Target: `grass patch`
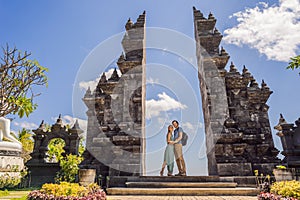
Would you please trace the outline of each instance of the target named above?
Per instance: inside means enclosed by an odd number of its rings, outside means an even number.
[[[4,190],[0,190],[0,197],[6,196],[10,194],[9,193],[7,190],[2,191]]]
[[[26,200],[27,198],[27,196],[24,196],[20,198],[13,198],[10,200]]]

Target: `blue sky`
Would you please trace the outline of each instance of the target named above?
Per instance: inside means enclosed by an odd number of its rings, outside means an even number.
[[[20,49],[32,52],[32,58],[36,59],[44,66],[49,68],[49,88],[37,88],[37,92],[43,93],[35,101],[39,106],[35,112],[27,118],[20,119],[16,118],[12,123],[12,129],[17,131],[23,127],[31,129],[36,127],[43,120],[50,124],[54,123],[54,119],[61,113],[64,117],[65,121],[71,123],[74,117],[80,119],[82,128],[85,128],[86,110],[80,99],[84,93],[84,87],[97,79],[101,73],[115,67],[114,61],[121,52],[121,47],[119,43],[126,22],[129,17],[134,21],[146,9],[147,28],[147,45],[154,48],[147,49],[147,96],[148,104],[161,111],[153,114],[153,110],[147,110],[147,154],[147,168],[148,174],[157,174],[162,161],[166,128],[170,119],[176,118],[180,120],[184,128],[190,135],[190,146],[186,147],[186,157],[189,175],[206,175],[206,160],[205,155],[203,121],[197,76],[195,69],[195,54],[193,44],[194,32],[192,10],[193,5],[202,11],[206,17],[211,11],[217,19],[216,27],[225,36],[221,44],[231,56],[229,63],[233,61],[239,71],[245,64],[260,84],[262,78],[274,92],[268,102],[271,127],[277,124],[280,112],[284,115],[288,122],[294,122],[299,116],[300,111],[298,104],[300,97],[297,87],[300,81],[300,77],[296,71],[285,70],[290,56],[298,54],[300,41],[299,32],[300,1],[296,0],[247,1],[241,0],[220,1],[216,0],[192,0],[152,1],[138,0],[122,1],[113,0],[109,1],[49,0],[41,1],[25,0],[0,0],[0,15],[1,29],[0,45],[3,46],[7,43]],[[106,51],[98,56],[94,65],[87,69],[85,64],[93,53],[104,47]],[[279,140],[273,131],[276,146],[280,149]],[[169,102],[173,102],[174,107],[169,107]],[[171,40],[175,45],[166,43]],[[168,38],[165,33],[173,36]]]

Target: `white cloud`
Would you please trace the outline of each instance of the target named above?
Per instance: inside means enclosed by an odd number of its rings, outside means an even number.
[[[14,122],[14,125],[18,127],[24,128],[30,130],[31,130],[35,129],[39,127],[37,124],[29,122],[24,121],[22,122]]]
[[[114,69],[113,67],[112,69],[111,69],[106,72],[105,73],[106,77],[108,78],[106,79],[110,78],[113,73]],[[121,77],[122,74],[120,70],[117,68],[117,72],[120,77]],[[101,75],[102,75],[102,74],[101,73]]]
[[[191,133],[196,133],[196,130],[203,127],[203,125],[200,121],[198,124],[193,124],[189,122],[183,122],[181,126],[182,126],[183,129],[189,131]]]
[[[182,127],[187,129],[192,130],[194,129],[194,124],[193,126],[190,122],[186,122],[182,124]]]
[[[238,12],[233,14],[238,23],[235,27],[228,29],[224,31],[225,35],[224,40],[228,43],[238,45],[238,46],[247,45],[252,48],[256,49],[262,54],[266,55],[268,59],[280,61],[289,61],[289,59],[299,53],[300,37],[300,0],[279,0],[279,4],[270,6],[265,3],[260,3],[254,8],[247,8],[243,11]]]
[[[86,81],[81,81],[79,84],[80,89],[82,89],[86,91],[90,86],[91,91],[94,91],[102,75],[102,73],[101,73],[98,78],[94,79],[96,80]],[[107,79],[110,78],[114,70],[114,68],[111,69],[109,69],[106,73],[105,71],[105,76],[106,74]],[[119,76],[121,76],[121,72],[118,68],[117,71],[117,72]]]
[[[165,93],[163,92],[162,94],[158,94],[158,100],[151,99],[146,101],[146,118],[149,119],[153,117],[159,116],[161,113],[162,112],[168,112],[166,111],[185,109],[187,108],[187,106],[178,101],[177,101],[169,96]]]
[[[91,81],[81,81],[79,84],[80,89],[86,90],[85,91],[89,88],[92,90],[90,91],[94,91],[100,79],[100,77],[96,79]]]

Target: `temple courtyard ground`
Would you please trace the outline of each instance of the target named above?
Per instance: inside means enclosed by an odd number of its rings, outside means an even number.
[[[141,196],[127,195],[123,196],[109,195],[108,197],[107,195],[107,200],[257,200],[257,196]],[[21,198],[25,196],[30,192],[28,191],[11,191],[9,195],[8,196],[0,197],[0,200],[5,200],[16,199]]]
[[[257,197],[253,196],[108,196],[108,200],[257,200]]]

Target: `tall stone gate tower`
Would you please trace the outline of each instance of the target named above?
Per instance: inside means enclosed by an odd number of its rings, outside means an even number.
[[[85,159],[81,164],[81,168],[93,168],[97,169],[97,174],[104,176],[137,176],[145,174],[145,91],[145,65],[146,61],[145,42],[145,12],[139,16],[135,24],[129,19],[125,26],[126,31],[122,41],[122,45],[124,50],[117,62],[118,67],[122,74],[120,77],[115,69],[111,77],[106,77],[104,71],[94,92],[88,89],[83,99],[88,109],[87,113],[88,117],[87,142],[86,145],[87,149],[84,155]]]
[[[215,28],[216,20],[211,13],[206,19],[201,12],[193,7],[194,17],[194,25],[197,54],[200,88],[205,126],[209,175],[232,176],[245,176],[253,174],[253,170],[257,169],[265,173],[271,173],[274,166],[279,163],[279,159],[277,158],[278,150],[274,147],[268,114],[269,107],[266,103],[272,92],[263,80],[261,86],[261,88],[245,66],[241,74],[232,62],[228,72],[225,68],[229,59],[229,55],[224,49],[219,47],[222,37],[221,33]]]

